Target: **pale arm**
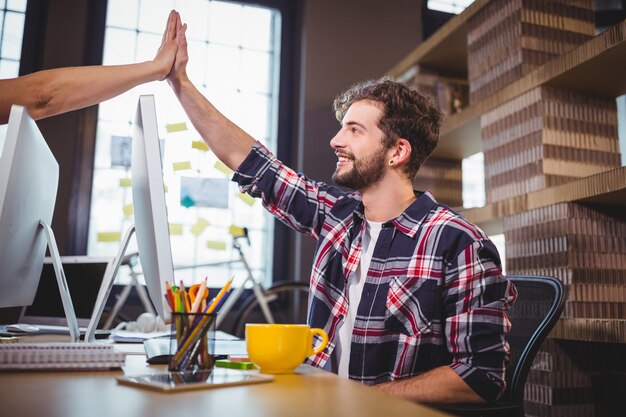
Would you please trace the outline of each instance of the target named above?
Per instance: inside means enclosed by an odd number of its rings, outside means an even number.
[[[11,105],[18,104],[25,106],[35,120],[93,105],[118,95],[142,83],[164,79],[169,73],[172,67],[177,48],[177,13],[173,10],[169,16],[161,45],[154,60],[135,64],[111,66],[68,67],[41,71],[18,78],[0,80],[0,124],[7,123]]]
[[[249,153],[255,141],[252,137],[218,111],[197,89],[189,79],[186,73],[186,66],[188,61],[187,44],[185,35],[186,25],[179,28],[178,49],[173,70],[168,77],[168,81],[193,125],[211,150],[221,161],[234,170],[240,165]]]
[[[469,387],[457,373],[448,366],[442,366],[424,373],[418,376],[403,380],[386,382],[373,387],[398,397],[413,401],[424,403],[483,403],[486,401]]]

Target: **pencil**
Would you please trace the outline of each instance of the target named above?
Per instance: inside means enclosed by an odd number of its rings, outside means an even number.
[[[212,313],[222,298],[228,290],[229,289],[234,277],[232,279],[231,277],[217,295],[211,304],[207,309],[207,313]]]

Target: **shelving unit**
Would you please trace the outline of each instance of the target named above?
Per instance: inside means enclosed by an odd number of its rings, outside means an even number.
[[[608,98],[615,98],[626,93],[626,78],[619,69],[626,68],[626,21],[611,28],[584,44],[538,68],[497,93],[477,103],[464,108],[462,112],[451,116],[441,130],[439,144],[431,156],[452,159],[461,159],[481,151],[480,116],[499,105],[541,85],[577,90]],[[436,45],[433,39],[438,32],[421,45],[399,64],[392,68],[387,75],[400,79],[408,78],[402,74],[411,74],[411,68],[417,64],[429,65],[445,73],[467,74],[467,48],[460,53],[461,48],[449,45],[454,41],[465,45],[464,38],[467,33],[464,25],[471,16],[479,10],[487,1],[473,3],[474,9],[469,9],[452,19],[440,30],[447,34],[440,45]],[[443,52],[436,54],[436,49]],[[466,11],[471,13],[465,16]]]
[[[620,313],[626,307],[626,272],[621,266],[626,258],[624,235],[612,231],[626,229],[626,166],[618,168],[615,117],[606,115],[614,111],[614,99],[626,93],[626,20],[593,37],[593,12],[589,13],[592,0],[581,0],[577,3],[557,2],[548,7],[541,1],[515,2],[480,0],[449,21],[390,70],[386,75],[430,90],[438,76],[444,84],[448,78],[469,84],[474,102],[448,117],[440,132],[439,145],[430,158],[435,161],[416,182],[431,188],[437,198],[437,182],[431,179],[433,171],[457,178],[462,159],[481,151],[485,142],[485,164],[489,163],[491,179],[503,192],[492,191],[489,205],[459,211],[490,235],[504,233],[507,241],[507,266],[514,264],[519,272],[557,275],[570,290],[564,314],[540,351],[529,380],[534,391],[526,399],[533,416],[592,415],[603,407],[588,401],[599,391],[590,371],[614,375],[617,368],[609,364],[599,371],[590,363],[613,363],[589,354],[593,349],[626,354],[626,316]],[[560,32],[564,52],[549,59],[539,54],[542,64],[531,63],[522,75],[508,78],[508,84],[489,88],[494,93],[485,97],[476,81],[485,67],[476,52],[490,45],[501,49],[490,58],[506,59],[506,50],[519,48],[524,57],[542,49],[498,43],[502,35],[488,37],[489,27],[504,31],[510,28],[494,15],[513,17],[520,18],[514,24],[536,25],[534,34],[523,34],[526,40],[541,46],[541,40],[553,41],[549,30]],[[539,127],[509,139],[508,124],[493,126],[508,117],[517,128],[529,118],[539,118]],[[527,165],[540,166],[541,183],[525,190],[523,182],[536,177],[514,176]],[[558,106],[573,108],[586,116],[577,119]],[[608,379],[626,382],[626,369],[617,367],[620,376]],[[441,196],[454,195],[453,186],[443,184]],[[519,154],[510,159],[507,152],[513,140]],[[606,129],[597,131],[585,124],[605,124]],[[562,128],[546,125],[554,120],[565,123]],[[522,154],[539,148],[539,157]],[[568,391],[576,394],[566,398],[557,394]],[[469,71],[468,60],[479,65]],[[560,15],[557,8],[573,8]],[[567,125],[570,120],[580,120],[582,128],[575,123]],[[570,30],[580,35],[569,39]],[[507,167],[509,159],[516,165]],[[503,172],[510,176],[497,178]]]

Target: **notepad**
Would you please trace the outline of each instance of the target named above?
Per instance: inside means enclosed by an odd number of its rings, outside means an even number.
[[[30,343],[0,344],[0,371],[27,370],[105,370],[121,368],[125,362],[125,354],[115,350],[113,346],[96,343],[71,343]]]

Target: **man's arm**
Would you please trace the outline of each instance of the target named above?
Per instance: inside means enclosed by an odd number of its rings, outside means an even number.
[[[45,70],[17,78],[0,80],[0,124],[7,123],[12,104],[24,105],[35,120],[93,105],[116,96],[142,83],[163,79],[170,73],[177,51],[177,22],[179,18],[177,12],[172,11],[169,16],[161,45],[155,58],[151,61],[128,65],[73,67]]]
[[[457,373],[447,366],[442,366],[429,371],[415,377],[397,381],[392,381],[374,386],[376,388],[382,391],[408,400],[426,403],[483,403],[486,401],[469,387]]]
[[[186,71],[186,67],[188,60],[187,43],[185,34],[186,28],[178,18],[177,23],[179,27],[178,49],[173,69],[168,77],[168,81],[193,125],[214,154],[229,167],[234,170],[241,164],[249,153],[255,141],[252,137],[218,111],[197,89],[188,78]]]

